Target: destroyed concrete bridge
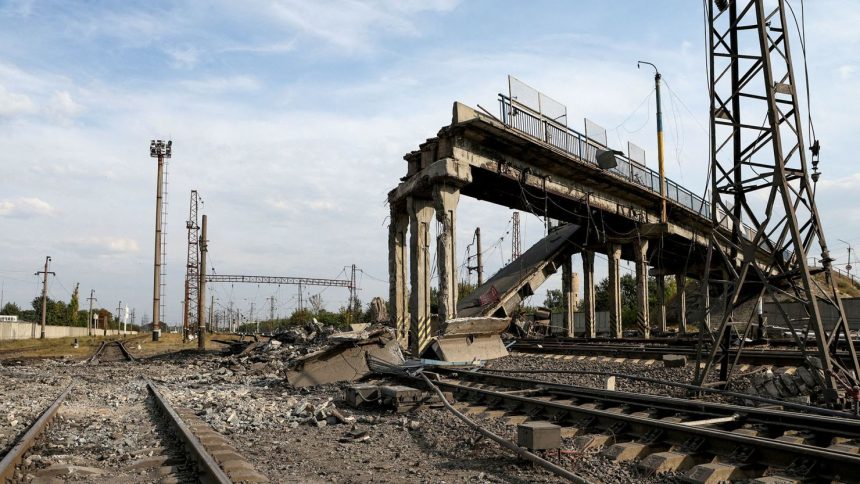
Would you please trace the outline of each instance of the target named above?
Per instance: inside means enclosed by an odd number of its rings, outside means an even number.
[[[686,188],[666,179],[667,221],[661,224],[660,176],[641,162],[608,149],[605,131],[586,120],[586,136],[549,117],[500,94],[500,117],[455,102],[452,123],[404,157],[408,166],[406,175],[388,195],[391,213],[389,232],[389,273],[391,318],[400,339],[416,354],[423,352],[446,323],[459,317],[509,317],[511,310],[561,266],[563,270],[564,334],[573,336],[573,292],[571,255],[581,253],[583,265],[585,337],[596,337],[594,261],[595,253],[607,254],[609,269],[610,297],[610,337],[622,337],[620,263],[622,259],[635,261],[637,288],[637,324],[647,337],[649,328],[648,276],[656,276],[659,295],[667,275],[676,277],[680,307],[680,331],[687,330],[686,278],[702,280],[701,308],[696,312],[698,320],[708,317],[704,308],[710,306],[705,266],[713,228],[731,235],[731,222],[717,214],[720,224],[714,223],[710,203]],[[457,300],[456,224],[459,196],[463,195],[557,220],[563,224],[462,301]],[[437,237],[439,308],[437,320],[430,315],[430,226],[434,213],[441,229]],[[774,259],[764,247],[756,257],[765,272]],[[666,330],[665,301],[659,301],[660,330]],[[744,257],[725,248],[722,254],[735,260]],[[744,226],[742,236],[752,239],[754,229]],[[720,258],[715,256],[710,265],[712,271],[719,270]],[[614,163],[601,167],[608,151]]]

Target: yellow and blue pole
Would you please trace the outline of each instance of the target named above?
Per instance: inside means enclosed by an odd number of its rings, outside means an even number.
[[[655,82],[656,100],[657,108],[656,112],[657,120],[657,136],[658,150],[659,176],[661,203],[661,208],[660,223],[667,223],[666,192],[666,185],[664,163],[664,153],[663,130],[661,102],[661,75],[655,65],[649,62],[637,61],[637,68],[642,64],[646,64],[652,66],[655,71]]]

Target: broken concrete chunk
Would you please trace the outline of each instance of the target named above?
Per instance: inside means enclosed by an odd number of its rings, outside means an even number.
[[[362,341],[344,342],[294,360],[290,368],[287,372],[287,381],[295,387],[303,387],[343,381],[354,381],[372,373],[367,362],[368,357],[396,365],[402,364],[404,360],[400,347],[390,330],[380,330],[370,333],[369,338]]]
[[[675,355],[667,354],[663,355],[662,359],[664,363],[664,367],[669,368],[673,368],[682,367],[686,366],[686,356],[682,355]]]

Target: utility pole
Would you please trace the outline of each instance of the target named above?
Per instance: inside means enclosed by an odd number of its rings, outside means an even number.
[[[298,285],[298,303],[297,308],[298,312],[302,312],[303,310],[303,302],[302,285],[300,282]]]
[[[206,328],[204,323],[205,319],[205,304],[201,303],[205,301],[206,283],[205,277],[206,271],[206,253],[208,252],[207,229],[207,214],[202,216],[200,241],[199,239],[200,261],[199,281],[198,290],[198,301],[201,302],[198,306],[198,312],[197,316],[198,326],[198,351],[205,351]]]
[[[160,317],[161,268],[162,234],[162,212],[163,196],[164,162],[165,158],[171,158],[172,154],[172,139],[165,142],[161,140],[151,140],[150,151],[150,156],[158,160],[156,203],[154,254],[153,293],[153,313],[152,322],[153,326],[152,337],[152,341],[158,341],[160,334]]]
[[[47,275],[50,274],[55,276],[55,273],[48,270],[51,257],[47,255],[43,271],[36,271],[35,275],[43,274],[42,300],[41,315],[41,332],[40,339],[46,339],[46,321],[47,299]],[[35,327],[33,327],[33,337],[35,340]]]
[[[851,272],[852,268],[851,261],[852,260],[851,256],[853,249],[850,243],[847,242],[841,239],[838,239],[839,241],[848,245],[848,256],[847,260],[846,271],[848,275],[849,282],[851,282]]]
[[[358,307],[357,289],[356,265],[352,263],[351,270],[351,284],[350,293],[351,295],[349,316],[350,320],[350,324],[353,321],[355,314],[360,311],[360,307]]]
[[[649,65],[654,68],[655,76],[656,103],[657,107],[656,113],[657,121],[658,164],[661,202],[661,216],[660,221],[665,224],[667,220],[666,195],[666,184],[664,164],[664,152],[663,131],[661,101],[661,75],[655,65],[649,62],[641,61],[637,61],[637,69],[642,64]]]
[[[482,248],[480,226],[475,231],[476,242],[477,250],[477,281],[478,286],[483,285],[483,273],[482,252]]]
[[[88,336],[92,336],[92,312],[93,302],[98,300],[94,296],[94,289],[91,289],[91,293],[89,298],[86,299],[89,301],[89,307],[87,319]]]
[[[212,328],[215,328],[215,331],[217,331],[217,327],[213,326],[214,318],[214,295],[210,296],[210,309],[208,317],[210,319],[208,319],[210,331],[213,331]],[[205,303],[202,298],[201,300],[201,304]],[[205,294],[204,297],[205,299]]]
[[[227,318],[228,318],[229,331],[232,332],[234,331],[234,324],[233,307],[233,303],[232,298],[229,303],[228,314]]]
[[[274,321],[275,311],[275,300],[274,295],[266,299],[270,304],[270,316],[269,320],[270,328],[273,332],[275,325]]]
[[[122,306],[121,299],[118,303],[117,310],[117,315],[116,319],[117,325],[117,330],[119,330],[120,326],[120,322],[122,318]]]
[[[253,300],[250,304],[249,318],[249,322],[254,322],[254,304]],[[256,325],[256,333],[259,333],[259,323],[257,320]]]

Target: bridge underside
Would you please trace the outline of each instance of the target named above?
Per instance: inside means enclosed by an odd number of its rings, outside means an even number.
[[[680,305],[679,330],[687,330],[686,278],[703,279],[713,224],[701,214],[669,200],[667,224],[660,224],[660,197],[652,191],[618,177],[581,158],[509,128],[496,119],[455,102],[453,123],[404,157],[408,165],[407,174],[388,197],[392,216],[389,234],[389,273],[392,319],[402,343],[417,354],[425,349],[430,338],[445,322],[458,316],[455,233],[457,204],[461,195],[550,218],[579,228],[566,236],[571,251],[553,261],[562,267],[566,311],[564,325],[567,335],[572,335],[573,301],[577,290],[572,280],[571,254],[580,253],[583,261],[584,305],[586,337],[596,337],[594,301],[594,253],[604,253],[609,261],[611,337],[621,337],[620,260],[635,261],[637,286],[637,322],[641,333],[649,334],[648,278],[653,276],[661,287],[667,275],[676,277]],[[436,316],[430,314],[430,225],[434,215],[441,228],[436,240],[439,281],[439,310]],[[696,323],[707,317],[710,296],[707,285],[702,285],[701,304],[694,318]],[[710,278],[720,280],[720,263],[726,259],[713,254]],[[658,329],[666,330],[665,301],[659,301]],[[745,295],[752,297],[761,290],[751,285]],[[767,261],[767,254],[755,255]]]

